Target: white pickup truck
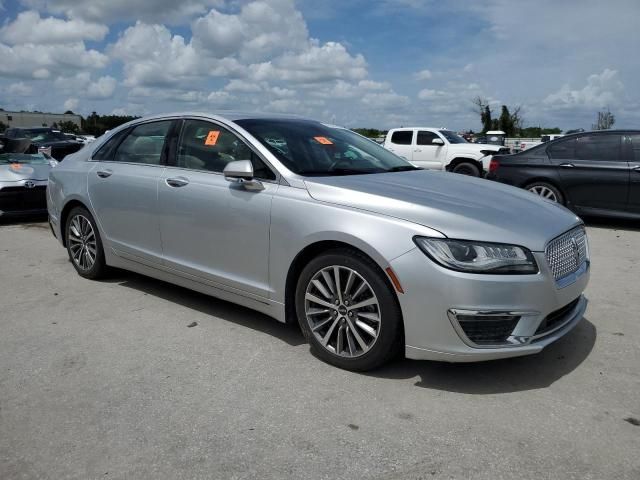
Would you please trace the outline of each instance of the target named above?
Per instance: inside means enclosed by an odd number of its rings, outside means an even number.
[[[384,143],[384,147],[419,167],[430,169],[444,170],[474,176],[482,176],[483,172],[488,172],[489,164],[493,154],[509,154],[509,149],[499,145],[473,144],[468,142],[456,133],[445,129],[422,127],[414,127],[410,128],[400,128],[389,130]]]

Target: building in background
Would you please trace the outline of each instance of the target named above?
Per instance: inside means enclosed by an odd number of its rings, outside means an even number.
[[[0,123],[2,123],[7,127],[50,127],[59,125],[62,122],[72,122],[81,128],[81,116],[74,114],[64,114],[33,112],[15,112],[0,110]]]

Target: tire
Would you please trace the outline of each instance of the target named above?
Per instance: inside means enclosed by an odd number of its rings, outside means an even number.
[[[548,200],[554,201],[560,204],[564,205],[564,198],[561,192],[554,186],[548,183],[544,182],[535,182],[526,186],[525,189]]]
[[[395,293],[384,275],[376,264],[360,252],[348,249],[340,249],[325,253],[311,260],[301,272],[296,286],[295,305],[299,324],[313,354],[326,362],[343,369],[354,371],[366,371],[380,366],[395,357],[402,347],[402,317]],[[342,302],[338,298],[336,276],[337,268]],[[331,282],[326,281],[325,273],[329,276]],[[309,297],[324,302],[319,304]],[[362,303],[367,305],[353,308]],[[339,306],[335,305],[337,299]]]
[[[98,229],[94,219],[87,209],[83,207],[74,207],[68,215],[65,227],[65,239],[70,260],[79,275],[85,278],[92,279],[98,279],[104,277],[107,271],[107,267],[105,261],[103,247]]]
[[[466,175],[476,177],[480,177],[480,169],[475,164],[468,162],[461,162],[454,166],[451,172]]]

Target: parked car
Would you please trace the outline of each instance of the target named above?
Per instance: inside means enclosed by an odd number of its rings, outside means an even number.
[[[81,149],[85,144],[69,137],[60,131],[49,128],[40,127],[34,128],[10,128],[6,130],[4,135],[8,138],[13,139],[25,138],[30,140],[34,146],[42,149],[46,149],[50,148],[50,155],[58,161],[62,161],[66,155],[73,153]]]
[[[527,150],[541,144],[560,138],[564,136],[563,134],[550,134],[548,135],[542,135],[540,140],[532,141],[524,141],[520,142],[519,147],[519,151]]]
[[[28,142],[18,142],[4,138],[0,138],[0,217],[21,216],[46,213],[47,209],[45,192],[50,169],[58,162],[42,153],[22,153],[29,148]]]
[[[420,127],[418,128],[397,128],[389,131],[385,140],[384,147],[409,161],[416,166],[429,169],[444,170],[477,177],[482,175],[488,168],[491,155],[498,153],[509,153],[508,149],[497,145],[475,144],[469,143],[457,133],[444,129]]]
[[[403,350],[408,358],[466,362],[535,354],[571,330],[579,322],[587,305],[582,293],[590,277],[586,232],[579,218],[566,209],[521,190],[480,179],[420,169],[353,131],[295,117],[246,114],[221,115],[183,114],[139,119],[120,127],[64,161],[50,173],[48,203],[51,229],[67,250],[73,266],[82,277],[100,279],[108,265],[131,270],[249,307],[285,322],[298,322],[313,351],[323,360],[346,369],[364,370],[376,367]]]
[[[545,198],[565,205],[581,215],[597,215],[640,218],[640,130],[610,130],[608,131],[588,132],[570,135],[545,143],[526,151],[508,157],[496,156],[491,161],[489,174],[487,178],[526,189]]]

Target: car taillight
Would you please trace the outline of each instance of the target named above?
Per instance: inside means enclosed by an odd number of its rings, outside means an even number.
[[[500,166],[499,161],[494,158],[492,158],[489,165],[489,172],[493,172],[497,170],[499,167]]]

